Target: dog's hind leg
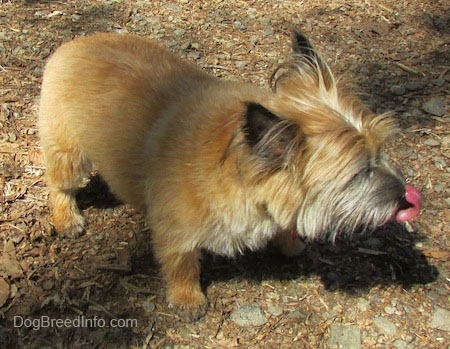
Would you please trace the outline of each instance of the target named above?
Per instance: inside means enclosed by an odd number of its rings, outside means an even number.
[[[50,140],[44,137],[42,146],[47,169],[46,174],[50,196],[50,200],[53,216],[53,223],[56,231],[61,234],[75,237],[80,235],[84,228],[85,221],[80,213],[76,203],[76,193],[88,176],[91,168],[89,160],[76,148],[60,144],[52,139]]]

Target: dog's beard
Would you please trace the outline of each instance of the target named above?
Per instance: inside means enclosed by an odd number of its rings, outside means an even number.
[[[339,234],[353,234],[360,231],[371,231],[393,219],[398,207],[399,199],[404,189],[401,181],[395,176],[384,178],[354,178],[350,184],[343,188],[338,187],[340,183],[330,182],[324,185],[318,190],[309,190],[306,194],[298,213],[297,220],[297,230],[300,235],[310,239],[325,238],[334,241]]]

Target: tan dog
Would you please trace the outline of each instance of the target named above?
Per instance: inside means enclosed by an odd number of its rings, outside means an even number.
[[[333,239],[339,233],[350,233],[361,228],[372,229],[394,218],[403,222],[416,216],[420,208],[420,195],[414,187],[405,185],[400,173],[380,157],[380,146],[394,132],[393,121],[385,115],[376,116],[356,99],[340,92],[329,69],[301,33],[294,34],[294,57],[274,73],[272,92],[244,83],[222,81],[209,75],[149,40],[137,36],[118,34],[100,34],[66,43],[55,52],[45,69],[40,108],[40,133],[47,166],[47,174],[55,229],[61,233],[76,235],[84,230],[84,220],[77,208],[74,194],[94,166],[119,198],[146,212],[146,220],[152,232],[155,254],[160,262],[167,285],[167,299],[183,319],[194,320],[206,313],[207,300],[200,287],[199,255],[202,249],[229,256],[264,247],[271,239],[289,256],[301,251],[301,243],[291,232],[309,238],[327,236]]]

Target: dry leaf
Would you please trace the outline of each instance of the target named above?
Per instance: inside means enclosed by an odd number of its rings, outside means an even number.
[[[20,278],[24,275],[23,274],[22,269],[18,261],[12,256],[6,253],[4,253],[0,258],[0,273],[7,276],[13,278],[11,279]]]
[[[429,250],[424,250],[423,253],[425,256],[430,258],[444,260],[448,260],[450,256],[450,253],[445,251]]]
[[[31,147],[29,150],[28,154],[29,160],[32,164],[36,166],[40,166],[44,164],[44,161],[42,152],[39,148],[35,147]]]
[[[10,293],[10,287],[8,283],[2,278],[0,278],[0,307],[1,307],[5,304],[9,297]]]
[[[15,255],[15,245],[14,243],[10,238],[5,244],[3,248],[3,253],[9,254],[11,255]]]

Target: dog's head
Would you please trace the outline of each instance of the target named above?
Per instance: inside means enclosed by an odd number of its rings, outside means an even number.
[[[294,55],[293,59],[279,67],[272,77],[273,99],[262,103],[247,102],[243,123],[241,128],[246,148],[245,161],[241,161],[247,179],[255,189],[255,197],[283,229],[297,229],[301,235],[312,238],[327,234],[332,240],[340,232],[353,232],[360,229],[373,229],[393,219],[404,222],[415,217],[420,210],[421,198],[417,189],[410,185],[406,185],[400,171],[386,160],[381,151],[382,145],[398,130],[389,114],[376,115],[357,98],[343,91],[334,77],[329,67],[313,48],[307,38],[299,33],[295,33],[293,43]]]

